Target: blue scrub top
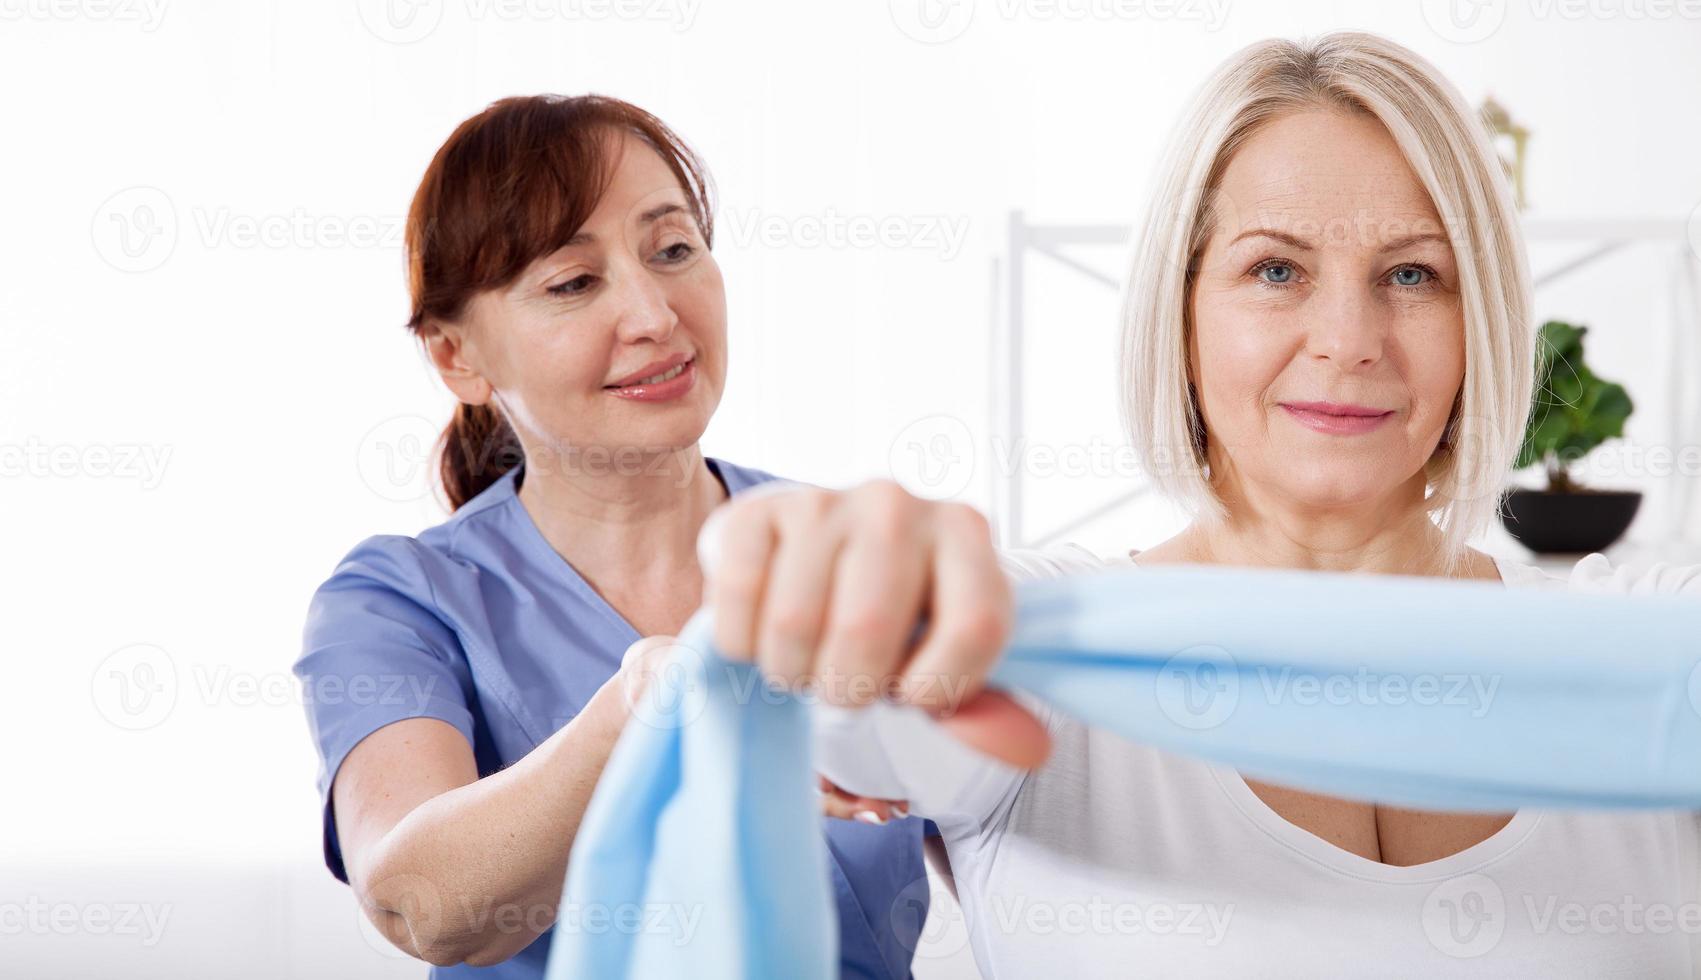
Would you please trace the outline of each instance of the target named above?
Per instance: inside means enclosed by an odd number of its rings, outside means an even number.
[[[329,791],[343,759],[365,736],[390,723],[416,717],[436,718],[455,726],[472,746],[481,778],[514,763],[566,724],[617,671],[626,648],[641,636],[549,545],[518,498],[523,463],[460,508],[451,518],[414,536],[380,535],[367,538],[346,555],[312,597],[296,674],[306,686],[308,721],[323,764],[320,775],[325,859],[332,874],[346,883]],[[911,957],[926,913],[927,890],[921,844],[925,821],[912,817],[880,827],[823,817],[840,920],[841,976],[890,980],[909,978]],[[433,967],[431,977],[530,980],[543,977],[553,929],[506,962],[492,967]],[[705,456],[706,464],[730,495],[778,477]]]

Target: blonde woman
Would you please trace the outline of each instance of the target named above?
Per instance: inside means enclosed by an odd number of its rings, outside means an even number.
[[[865,704],[888,681],[900,699],[942,715],[957,737],[1017,766],[963,753],[930,725],[900,743],[872,711],[859,737],[823,743],[823,772],[885,770],[904,787],[913,811],[940,826],[978,964],[985,977],[1234,976],[1697,976],[1701,826],[1694,812],[1422,813],[1247,780],[1233,769],[1127,742],[1054,713],[1037,699],[978,692],[1011,625],[1011,578],[1066,574],[1107,564],[1078,546],[996,555],[983,517],[964,505],[918,501],[886,483],[838,494],[806,489],[732,503],[709,584],[719,646],[782,681],[816,683],[824,700]],[[1490,145],[1460,95],[1416,54],[1377,36],[1343,32],[1306,43],[1267,41],[1238,52],[1209,79],[1184,120],[1160,173],[1128,281],[1122,350],[1127,423],[1158,487],[1190,507],[1195,519],[1177,536],[1110,562],[1207,564],[1476,579],[1510,587],[1701,594],[1701,568],[1616,569],[1594,554],[1561,579],[1467,546],[1492,518],[1531,406],[1533,359],[1529,277],[1515,215]],[[907,633],[924,610],[930,627],[912,650]]]

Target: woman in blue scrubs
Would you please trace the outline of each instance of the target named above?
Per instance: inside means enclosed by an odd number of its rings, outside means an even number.
[[[727,366],[725,294],[713,255],[710,189],[699,160],[660,120],[617,99],[543,96],[501,100],[461,125],[435,156],[410,208],[406,239],[413,332],[460,403],[441,443],[440,477],[454,516],[416,536],[376,535],[356,544],[312,597],[296,672],[306,686],[309,722],[321,756],[325,857],[332,874],[351,884],[367,916],[396,946],[436,965],[433,977],[541,978],[553,928],[616,928],[632,910],[559,908],[566,863],[580,818],[642,680],[641,638],[675,634],[704,597],[695,543],[707,515],[729,497],[776,477],[703,455],[697,444],[719,402]],[[836,881],[844,976],[905,978],[927,900],[919,819],[882,823],[824,820]],[[689,910],[645,910],[640,923],[690,936]]]

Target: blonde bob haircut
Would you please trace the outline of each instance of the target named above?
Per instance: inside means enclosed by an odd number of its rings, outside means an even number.
[[[1135,450],[1156,488],[1197,518],[1222,520],[1227,510],[1211,484],[1202,414],[1187,369],[1192,278],[1215,221],[1215,192],[1231,157],[1262,124],[1284,114],[1320,108],[1369,113],[1383,124],[1436,207],[1457,262],[1464,327],[1465,370],[1461,387],[1440,442],[1425,465],[1427,513],[1443,532],[1442,562],[1449,574],[1458,568],[1469,539],[1496,518],[1503,481],[1513,465],[1531,409],[1534,347],[1528,265],[1517,215],[1498,156],[1482,123],[1453,86],[1420,56],[1387,39],[1367,33],[1337,32],[1310,41],[1266,40],[1243,49],[1218,68],[1195,97],[1158,167],[1149,210],[1136,232],[1133,263],[1123,296],[1120,368],[1123,419]]]

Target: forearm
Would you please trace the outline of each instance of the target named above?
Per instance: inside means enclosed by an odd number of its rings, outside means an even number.
[[[990,813],[1020,779],[1021,771],[968,747],[919,709],[882,702],[858,710],[818,705],[812,715],[812,737],[816,770],[844,790],[863,797],[908,800],[908,813],[933,820],[943,828],[961,823],[977,823]],[[1043,706],[1029,703],[1028,710],[1044,712]]]
[[[515,764],[499,772],[437,795],[414,808],[372,847],[364,867],[350,866],[351,882],[386,937],[411,954],[438,965],[466,962],[481,966],[504,961],[526,947],[555,921],[570,849],[591,796],[626,715],[619,680],[604,685],[578,716]]]

